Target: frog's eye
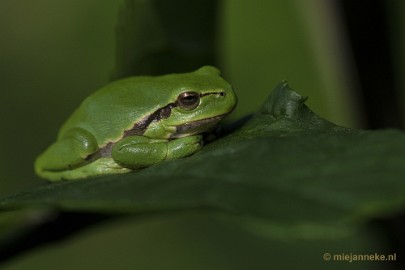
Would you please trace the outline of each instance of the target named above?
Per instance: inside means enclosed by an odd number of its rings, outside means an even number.
[[[179,107],[185,110],[190,110],[194,109],[199,105],[200,101],[200,94],[195,92],[182,92],[177,98],[177,102],[176,102]]]

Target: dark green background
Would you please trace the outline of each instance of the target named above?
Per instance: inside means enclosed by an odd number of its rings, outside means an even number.
[[[115,64],[116,27],[118,11],[124,1],[3,0],[0,4],[0,140],[2,144],[0,162],[0,194],[5,194],[33,186],[43,182],[34,176],[32,166],[34,158],[55,138],[58,128],[85,96],[110,80]],[[229,1],[224,1],[219,12],[219,62],[225,78],[232,83],[239,98],[239,104],[233,119],[256,110],[274,86],[285,78],[299,93],[310,98],[307,104],[317,113],[323,117],[344,126],[364,127],[362,109],[354,92],[358,83],[357,72],[342,20],[331,1],[314,0],[308,1],[293,0],[283,1]],[[207,269],[209,263],[215,264],[219,269],[245,269],[237,260],[234,265],[228,265],[224,257],[238,257],[248,265],[266,261],[266,239],[248,235],[235,239],[241,232],[224,224],[209,214],[195,214],[155,217],[140,222],[126,221],[105,224],[95,229],[76,236],[59,245],[37,250],[33,253],[15,260],[15,269],[26,269],[36,264],[45,268],[71,269],[68,262],[60,266],[61,258],[75,265],[72,258],[89,257],[89,263],[96,268],[110,269],[104,264],[98,266],[93,264],[101,249],[108,254],[114,251],[119,255],[111,255],[111,261],[130,256],[137,257],[132,262],[147,266],[151,261],[164,267],[177,269],[183,265],[172,258],[185,257],[183,266],[196,265],[201,261],[201,269]],[[405,89],[405,82],[402,77],[405,62],[404,51],[405,38],[404,31],[393,31],[390,38],[398,89]],[[404,29],[405,21],[399,16],[405,7],[402,1],[387,1],[386,9],[394,29]],[[259,261],[251,262],[244,249],[237,248],[244,245],[252,245],[252,253],[258,254]],[[285,251],[291,248],[287,243],[280,243],[280,249]],[[398,95],[405,102],[405,90]],[[135,241],[140,250],[131,250]],[[84,260],[80,259],[84,269],[89,269]],[[200,230],[187,229],[201,226]]]

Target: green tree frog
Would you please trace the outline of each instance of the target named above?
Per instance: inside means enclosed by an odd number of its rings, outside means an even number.
[[[80,179],[99,175],[124,173],[144,168],[165,160],[175,159],[189,156],[200,150],[202,146],[202,133],[207,132],[215,128],[221,119],[232,111],[236,105],[236,97],[230,85],[221,77],[218,69],[210,66],[205,66],[193,72],[158,76],[141,76],[127,78],[113,82],[95,92],[85,99],[82,103],[66,121],[59,131],[56,142],[51,145],[36,159],[35,168],[36,174],[51,181]]]

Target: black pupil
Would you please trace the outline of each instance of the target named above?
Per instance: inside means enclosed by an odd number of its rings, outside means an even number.
[[[183,98],[183,102],[188,104],[192,104],[196,102],[198,98],[196,97],[198,96],[192,95],[188,96],[187,96]]]

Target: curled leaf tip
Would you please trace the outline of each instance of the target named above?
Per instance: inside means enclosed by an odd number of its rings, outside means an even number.
[[[291,118],[295,118],[301,107],[307,99],[307,97],[302,96],[290,88],[287,81],[283,80],[273,91],[268,98],[264,103],[261,108],[259,112],[261,114],[269,114],[276,118],[283,117]]]

